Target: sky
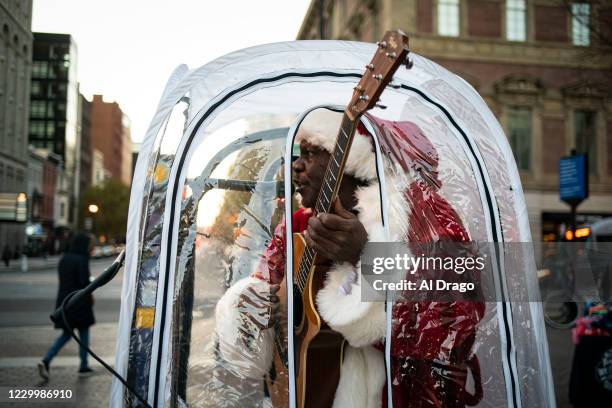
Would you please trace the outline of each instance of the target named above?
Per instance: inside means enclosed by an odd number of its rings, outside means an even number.
[[[32,31],[39,32],[67,33],[72,35],[78,49],[77,70],[82,92],[90,101],[93,94],[103,94],[105,101],[117,101],[131,120],[131,133],[133,141],[140,142],[151,120],[168,77],[176,66],[184,62],[192,69],[230,52],[251,46],[295,39],[311,0],[67,0],[34,0]]]

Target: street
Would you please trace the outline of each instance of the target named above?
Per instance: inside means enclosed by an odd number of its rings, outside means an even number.
[[[39,380],[36,364],[59,333],[53,329],[48,317],[54,305],[57,288],[57,273],[55,268],[22,272],[13,271],[0,273],[0,351],[0,386],[9,386],[35,388]],[[79,407],[107,407],[112,376],[90,356],[90,364],[97,371],[93,377],[79,379],[77,375],[78,363],[78,346],[71,340],[52,362],[51,371],[51,381],[43,388],[52,389],[71,389],[76,395]],[[95,314],[97,322],[91,329],[91,349],[107,362],[113,365],[120,303],[121,284],[123,275],[121,270],[112,282],[95,292]],[[561,408],[570,407],[567,394],[573,349],[570,330],[548,329],[547,333],[556,392],[557,406]],[[112,258],[91,261],[91,274],[96,277],[112,262]],[[41,407],[42,403],[19,402],[14,404],[0,403],[0,407]],[[69,406],[78,406],[70,403],[63,403]]]
[[[39,381],[36,365],[56,337],[60,334],[60,330],[54,330],[48,316],[54,308],[57,289],[57,271],[53,268],[23,272],[0,270],[0,385],[21,388],[36,388]],[[50,371],[51,380],[43,389],[69,389],[77,396],[74,403],[55,403],[51,406],[60,406],[99,407],[108,406],[108,397],[112,376],[90,356],[89,363],[96,371],[92,377],[79,379],[77,372],[79,363],[77,342],[70,341],[53,360]],[[96,323],[91,329],[90,334],[91,341],[90,348],[109,364],[114,365],[115,346],[120,305],[120,295],[123,274],[121,270],[113,281],[95,292],[95,304],[94,308]],[[105,258],[98,260],[92,260],[90,266],[92,278],[98,275],[112,262],[114,258]],[[40,402],[18,402],[14,403],[0,403],[0,407],[39,407],[45,405]]]

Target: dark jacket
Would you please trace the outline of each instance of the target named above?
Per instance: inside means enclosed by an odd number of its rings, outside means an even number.
[[[73,239],[69,250],[61,258],[58,266],[59,282],[59,288],[56,303],[56,308],[60,306],[67,295],[88,285],[90,281],[89,260],[89,247],[91,239],[89,235],[82,233],[78,233]],[[93,300],[90,296],[83,304],[66,314],[69,325],[73,328],[86,328],[94,324],[95,320],[93,312]],[[65,329],[63,323],[55,323],[55,327]]]

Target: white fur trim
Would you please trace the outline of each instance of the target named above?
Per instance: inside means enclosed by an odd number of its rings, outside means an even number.
[[[385,370],[383,353],[372,347],[355,348],[347,346],[341,370],[340,379],[333,403],[333,408],[379,408],[381,405],[383,388],[385,380]]]
[[[352,346],[358,347],[375,343],[379,341],[384,337],[386,330],[384,302],[365,302],[361,300],[361,277],[359,263],[356,268],[346,262],[336,265],[329,270],[324,287],[317,293],[317,303],[319,311],[324,320],[335,330],[341,333]],[[386,241],[381,219],[379,183],[372,183],[371,185],[358,189],[356,193],[357,203],[356,208],[359,212],[359,219],[367,231],[369,242],[382,242]],[[386,195],[388,199],[390,229],[392,241],[402,241],[408,227],[408,207],[403,194],[408,182],[407,178],[399,178],[391,176],[387,181]],[[351,290],[347,293],[341,289],[343,282],[357,271],[357,282],[351,285]]]
[[[305,141],[324,149],[331,154],[334,149],[336,140],[341,124],[343,114],[324,108],[320,108],[310,111],[300,125],[295,140],[298,143]],[[377,176],[373,146],[370,137],[356,133],[353,139],[353,141],[345,167],[345,172],[361,180],[368,181],[376,180]]]
[[[351,292],[345,296],[339,290],[345,277],[354,272],[354,267],[348,263],[343,263],[337,265],[328,272],[325,286],[317,293],[317,302],[319,313],[331,328],[341,333],[352,346],[359,347],[372,344],[384,338],[386,328],[384,302],[361,302],[361,296],[360,283],[361,279],[360,274],[357,275],[357,283],[351,285]]]
[[[238,306],[239,297],[247,288],[252,287],[261,294],[269,293],[269,284],[262,280],[251,277],[247,277],[238,281],[228,289],[218,302],[215,311],[215,332],[220,356],[223,360],[224,367],[240,378],[261,378],[268,372],[273,356],[273,333],[271,329],[261,331],[255,335],[255,339],[250,351],[241,340],[239,329],[243,325]]]

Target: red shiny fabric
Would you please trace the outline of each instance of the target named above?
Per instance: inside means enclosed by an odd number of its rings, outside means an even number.
[[[484,303],[463,301],[449,302],[422,301],[418,302],[397,301],[392,310],[391,364],[393,407],[462,407],[476,405],[482,397],[482,390],[478,360],[472,352],[477,326],[485,311]],[[417,125],[410,122],[392,122],[370,117],[378,129],[381,151],[407,173],[416,174],[416,178],[405,191],[405,197],[410,207],[409,230],[404,240],[408,243],[425,243],[443,241],[470,242],[469,235],[456,211],[437,191],[442,186],[437,170],[439,158],[435,148]],[[473,393],[466,392],[467,375],[474,376],[475,389]],[[387,407],[387,394],[383,393],[382,407]]]
[[[285,266],[286,262],[285,253],[285,241],[286,229],[285,218],[276,227],[270,243],[264,251],[258,267],[253,276],[260,279],[268,281],[272,284],[279,284],[282,280],[285,274]],[[308,225],[308,220],[312,215],[312,211],[305,208],[300,208],[292,214],[292,232],[299,233],[305,231]]]

